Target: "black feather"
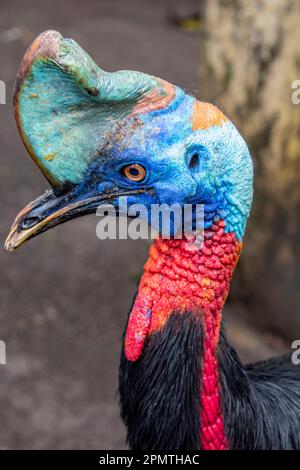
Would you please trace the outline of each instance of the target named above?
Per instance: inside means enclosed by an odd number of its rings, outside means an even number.
[[[119,376],[120,386],[121,414],[127,428],[127,442],[132,449],[149,450],[193,450],[201,448],[200,437],[201,430],[200,411],[201,369],[203,353],[203,327],[200,320],[192,313],[179,314],[173,313],[162,330],[151,335],[146,342],[141,358],[135,362],[128,362],[122,350]],[[300,366],[293,365],[290,355],[246,366],[242,365],[236,353],[229,343],[222,328],[218,349],[218,356],[221,402],[226,436],[231,449],[251,450],[300,449]]]
[[[127,439],[131,449],[150,450],[194,450],[200,448],[200,403],[199,398],[200,388],[202,346],[202,324],[191,314],[172,314],[162,331],[152,334],[145,345],[141,358],[136,362],[128,362],[122,350],[119,380],[120,378],[120,393],[122,417],[127,427]]]
[[[220,368],[221,391],[225,429],[232,449],[255,450],[277,450],[300,449],[300,367],[292,364],[291,355],[287,355],[243,367],[238,358],[236,353],[229,344],[223,331],[220,337],[218,356]]]

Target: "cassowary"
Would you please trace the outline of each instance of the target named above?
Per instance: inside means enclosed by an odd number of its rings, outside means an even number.
[[[300,373],[289,355],[244,367],[227,339],[222,322],[222,309],[229,291],[230,280],[241,250],[243,236],[252,201],[252,162],[247,146],[237,130],[224,114],[211,104],[200,102],[177,87],[163,80],[139,72],[123,71],[108,73],[99,68],[78,44],[54,31],[49,31],[40,35],[26,52],[17,77],[14,96],[15,115],[19,131],[27,150],[51,185],[51,189],[24,208],[16,218],[6,242],[6,250],[13,251],[25,241],[67,220],[94,212],[99,205],[110,202],[118,210],[119,196],[126,196],[128,205],[142,204],[150,211],[152,204],[204,204],[204,240],[197,250],[191,248],[190,236],[164,238],[161,233],[152,245],[126,325],[119,377],[121,413],[126,426],[129,446],[134,449],[168,450],[215,449],[300,449]]]

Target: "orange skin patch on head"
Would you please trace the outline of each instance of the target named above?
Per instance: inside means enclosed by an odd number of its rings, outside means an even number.
[[[220,126],[229,119],[216,107],[212,104],[198,101],[196,101],[194,107],[192,118],[192,130],[196,130],[207,129],[212,126]]]

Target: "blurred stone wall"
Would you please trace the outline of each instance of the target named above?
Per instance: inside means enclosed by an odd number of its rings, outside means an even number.
[[[300,79],[300,0],[206,0],[199,72],[200,79],[199,90],[200,99],[215,102],[237,126],[247,141],[254,160],[255,170],[255,186],[254,203],[245,241],[245,249],[238,268],[237,282],[233,288],[232,300],[241,299],[247,303],[254,320],[269,326],[291,338],[300,337],[300,240],[299,236],[300,188],[300,106],[292,103],[292,82]]]

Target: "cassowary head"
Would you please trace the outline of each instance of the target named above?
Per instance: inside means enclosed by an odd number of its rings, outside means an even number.
[[[252,163],[246,144],[232,123],[213,105],[200,102],[172,84],[152,76],[132,71],[105,72],[97,66],[85,51],[73,40],[63,38],[59,32],[47,31],[36,39],[25,54],[17,78],[14,96],[14,102],[17,125],[23,141],[29,153],[53,188],[25,207],[17,216],[6,242],[6,249],[10,252],[30,238],[58,224],[85,214],[95,212],[98,205],[109,202],[117,207],[119,195],[127,195],[127,204],[141,203],[149,207],[153,204],[178,204],[199,203],[204,204],[206,227],[216,219],[225,219],[226,230],[234,232],[238,239],[242,237],[252,201]]]

